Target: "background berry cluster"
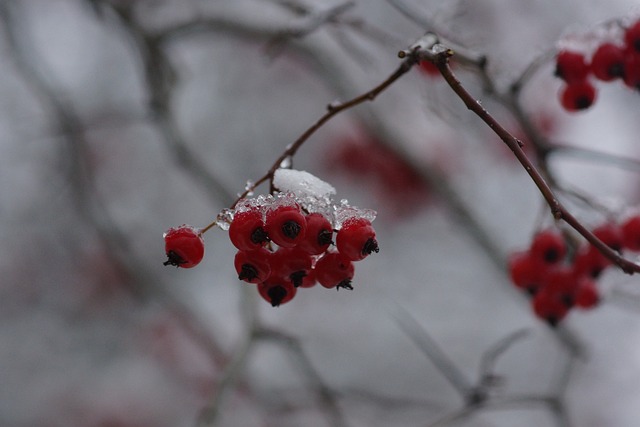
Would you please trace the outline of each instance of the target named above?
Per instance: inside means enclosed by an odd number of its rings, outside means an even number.
[[[531,303],[534,314],[554,326],[564,319],[572,308],[591,309],[599,304],[601,297],[601,292],[596,285],[604,270],[613,265],[598,249],[588,243],[577,245],[566,235],[556,229],[546,229],[535,234],[528,249],[513,254],[509,261],[509,270],[512,283],[518,288],[528,293],[531,297]],[[605,222],[592,230],[594,234],[611,248],[619,252],[626,250],[636,252],[640,251],[640,215],[632,215],[621,223]]]
[[[353,262],[358,261],[379,250],[374,230],[369,219],[360,215],[356,209],[342,210],[342,218],[337,222],[334,215],[318,212],[309,212],[302,208],[294,196],[290,194],[280,194],[275,197],[261,197],[243,200],[236,206],[229,228],[229,238],[238,251],[233,262],[239,279],[248,283],[256,284],[259,294],[274,307],[290,301],[296,294],[298,288],[310,288],[318,283],[325,288],[353,289],[351,284],[355,271]],[[333,238],[335,232],[335,244]]]
[[[587,109],[595,102],[597,90],[590,78],[591,75],[600,81],[609,82],[616,80],[622,80],[627,87],[640,90],[640,19],[624,29],[622,33],[617,36],[598,44],[595,49],[587,53],[574,49],[562,49],[557,53],[555,74],[565,82],[560,94],[561,105],[568,111],[575,111]]]

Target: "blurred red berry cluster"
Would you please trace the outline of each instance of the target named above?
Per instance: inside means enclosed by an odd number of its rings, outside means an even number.
[[[616,80],[622,80],[627,87],[640,90],[640,19],[631,25],[625,28],[619,40],[608,40],[600,43],[594,51],[587,54],[576,50],[564,49],[557,53],[555,75],[565,82],[560,94],[561,105],[568,111],[576,111],[588,108],[593,104],[596,98],[597,90],[590,78],[590,75],[603,82],[610,82]]]
[[[367,182],[380,200],[384,202],[384,207],[391,210],[392,215],[403,217],[418,212],[418,207],[423,206],[430,200],[431,190],[428,183],[416,168],[401,157],[398,153],[375,138],[362,132],[355,136],[348,136],[335,140],[325,159],[328,169],[345,174],[357,180]]]
[[[509,260],[509,271],[512,283],[530,295],[534,314],[555,327],[573,308],[588,309],[594,308],[599,302],[601,297],[597,284],[597,280],[605,269],[612,265],[611,261],[592,245],[588,243],[576,246],[570,244],[562,233],[554,229],[548,229],[536,233],[528,249],[524,251],[514,253]],[[621,223],[609,222],[600,225],[592,230],[593,234],[614,250],[620,252],[624,250],[640,252],[640,214],[630,217]]]

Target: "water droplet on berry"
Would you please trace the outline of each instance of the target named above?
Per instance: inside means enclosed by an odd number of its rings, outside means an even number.
[[[228,231],[230,224],[233,219],[233,210],[229,209],[223,209],[218,215],[216,219],[216,226],[220,228],[221,230]]]

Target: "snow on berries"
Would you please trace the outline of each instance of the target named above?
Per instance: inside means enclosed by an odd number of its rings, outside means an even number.
[[[335,188],[307,172],[288,169],[282,169],[275,172],[273,184],[277,191],[273,194],[241,199],[227,216],[230,242],[238,249],[233,263],[240,281],[257,285],[259,295],[274,307],[281,305],[291,300],[300,288],[314,287],[318,283],[325,288],[353,290],[352,282],[355,271],[354,262],[362,260],[379,249],[372,223],[376,216],[375,211],[353,207],[344,199],[335,205],[332,198],[335,194]]]
[[[598,280],[606,269],[614,264],[595,247],[588,243],[578,244],[556,229],[545,229],[537,232],[526,250],[513,253],[508,262],[508,271],[512,284],[531,296],[531,306],[534,314],[554,327],[565,318],[573,308],[587,310],[596,307],[601,300],[601,293],[597,285]],[[640,213],[626,217],[619,222],[607,221],[592,229],[592,233],[613,250],[621,253],[625,251],[640,252]]]
[[[561,48],[558,52],[555,59],[555,76],[563,80],[564,84],[560,90],[559,96],[562,107],[570,113],[587,109],[593,105],[597,96],[597,89],[591,77],[600,82],[611,82],[619,79],[629,88],[640,90],[640,19],[630,25],[604,29],[599,29],[606,33],[595,45],[592,39],[593,34],[584,36],[585,40],[578,44]]]
[[[165,251],[168,259],[164,263],[165,266],[170,265],[182,268],[190,268],[194,267],[200,263],[204,256],[204,242],[198,229],[188,225],[183,225],[175,228],[171,228],[164,233]]]

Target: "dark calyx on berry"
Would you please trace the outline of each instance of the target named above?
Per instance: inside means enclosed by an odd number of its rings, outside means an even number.
[[[374,238],[369,238],[365,243],[363,246],[362,253],[364,255],[369,255],[373,252],[379,253],[379,247],[376,239]]]
[[[307,271],[301,270],[295,272],[291,274],[290,275],[289,277],[294,287],[298,287],[302,285],[304,279],[307,275]]]
[[[342,281],[336,286],[336,290],[339,291],[340,287],[341,288],[349,290],[353,290],[352,282],[350,279],[346,279]]]
[[[286,237],[290,239],[294,239],[299,235],[302,228],[300,224],[299,224],[295,221],[289,220],[291,221],[286,221],[282,226],[281,228],[283,233]]]
[[[561,319],[555,316],[548,316],[545,320],[550,327],[555,328],[559,325]]]
[[[570,308],[574,306],[575,304],[575,299],[572,295],[564,294],[560,296],[560,301],[568,308]]]
[[[560,252],[556,249],[552,248],[544,252],[544,256],[543,257],[546,262],[550,263],[554,263],[558,262],[561,258],[561,256]]]
[[[333,231],[329,230],[324,229],[326,230],[321,230],[318,235],[317,241],[320,246],[329,245],[333,243],[332,239]]]
[[[576,99],[575,103],[575,107],[577,110],[581,110],[586,109],[590,107],[592,103],[592,99],[590,97],[586,96],[581,96]]]
[[[168,260],[163,263],[164,267],[169,265],[179,267],[179,266],[187,263],[187,261],[185,260],[173,250],[171,250],[167,252],[167,254]]]
[[[287,295],[287,290],[282,286],[277,285],[269,288],[267,294],[270,300],[272,307],[276,307],[280,305]]]
[[[257,227],[251,234],[250,238],[253,243],[258,244],[264,243],[268,241],[268,235],[266,231],[265,231],[263,227]]]
[[[257,278],[259,275],[257,270],[256,267],[248,263],[246,263],[241,266],[241,270],[238,277],[240,280],[244,280],[251,281]]]

